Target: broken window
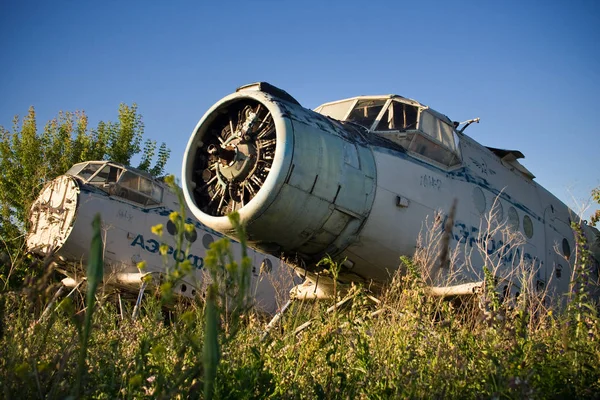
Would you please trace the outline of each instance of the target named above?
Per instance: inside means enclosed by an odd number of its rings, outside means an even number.
[[[403,131],[415,129],[417,128],[418,107],[407,104],[393,101],[383,115],[375,130],[378,131]]]
[[[370,130],[383,107],[387,101],[387,99],[370,99],[368,100],[359,100],[356,105],[345,120],[356,123]]]

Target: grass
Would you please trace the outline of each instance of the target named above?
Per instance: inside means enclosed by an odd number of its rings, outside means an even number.
[[[35,306],[40,300],[14,293],[4,293],[1,298],[0,381],[5,398],[64,398],[68,396],[90,398],[382,398],[597,398],[600,394],[600,326],[595,309],[583,307],[583,314],[568,308],[563,313],[551,312],[533,316],[520,307],[503,309],[503,318],[485,319],[470,302],[446,302],[426,295],[418,277],[410,274],[396,277],[376,307],[361,287],[353,288],[355,297],[348,307],[326,314],[322,304],[296,303],[283,321],[281,328],[272,331],[267,341],[260,340],[265,321],[250,313],[239,321],[235,332],[226,329],[232,315],[222,313],[216,292],[213,305],[199,302],[165,316],[160,300],[148,296],[138,319],[120,319],[118,308],[110,299],[101,299],[92,317],[92,326],[87,344],[80,339],[81,314],[73,301],[66,300],[46,319],[37,321],[41,310]],[[310,317],[314,323],[296,336],[294,329]],[[84,368],[80,392],[76,389],[79,368]],[[83,364],[77,359],[84,346],[87,351]],[[375,307],[385,311],[372,318]]]
[[[249,308],[247,289],[249,261],[243,257],[239,265],[233,258],[226,240],[213,243],[206,265],[212,280],[204,301],[200,297],[190,305],[175,304],[172,311],[164,312],[164,299],[169,298],[170,278],[156,290],[156,296],[146,296],[138,319],[122,318],[115,298],[95,291],[89,280],[86,300],[82,294],[65,298],[43,318],[39,318],[56,288],[47,284],[49,272],[23,290],[0,293],[0,389],[4,398],[95,398],[99,399],[130,398],[229,398],[233,399],[270,398],[376,399],[381,398],[451,398],[468,399],[491,398],[600,398],[600,322],[597,308],[586,292],[586,269],[580,264],[566,308],[548,310],[536,293],[527,290],[513,303],[498,300],[494,266],[485,269],[486,287],[482,295],[448,301],[427,295],[428,272],[436,261],[423,245],[413,259],[402,258],[404,274],[397,274],[375,303],[364,288],[355,285],[337,297],[352,295],[352,301],[326,312],[331,303],[294,303],[279,325],[262,341],[266,319]],[[589,257],[582,237],[578,236],[577,261],[584,264]],[[334,278],[340,267],[330,257],[322,262]],[[125,315],[131,315],[133,304],[125,303]],[[297,328],[310,319],[310,326],[296,333]],[[175,280],[181,276],[176,265],[172,271]],[[488,299],[481,310],[481,296]],[[239,234],[244,237],[243,228],[238,224]],[[441,230],[432,229],[435,237]]]

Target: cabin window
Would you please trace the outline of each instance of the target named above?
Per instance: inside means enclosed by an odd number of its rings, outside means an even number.
[[[378,131],[403,131],[415,129],[417,128],[418,107],[407,104],[393,101],[384,113],[375,130]]]
[[[562,249],[564,257],[568,259],[569,257],[570,259],[571,251],[570,244],[566,238],[563,238],[562,245]]]
[[[508,211],[508,225],[511,230],[515,231],[519,230],[520,224],[518,213],[515,208],[511,206]]]
[[[325,105],[320,107],[316,111],[323,115],[339,120],[343,120],[347,114],[350,107],[355,100],[350,100],[337,103]]]
[[[178,232],[178,227],[170,218],[167,222],[167,230],[170,235],[175,236]]]
[[[534,230],[533,229],[533,224],[531,218],[527,215],[526,214],[523,218],[523,228],[524,232],[527,237],[528,238],[532,238]]]
[[[496,197],[493,202],[491,208],[491,215],[492,219],[496,221],[497,223],[502,224],[504,220],[504,212],[502,204],[500,201],[499,197]]]
[[[271,273],[272,269],[272,263],[270,259],[266,258],[265,258],[261,264],[260,271],[260,273]]]
[[[485,213],[487,204],[486,203],[486,198],[484,193],[480,187],[474,187],[472,193],[472,197],[475,208],[479,213],[479,214],[483,215]]]
[[[190,231],[186,229],[184,232],[184,236],[190,243],[194,243],[197,239],[197,233],[195,229],[194,229]]]
[[[368,100],[359,100],[346,119],[346,120],[360,125],[370,130],[383,107],[387,101],[387,99],[370,99]]]
[[[214,240],[213,236],[207,233],[206,235],[205,233],[202,239],[203,247],[204,245],[205,249],[210,249],[210,245],[214,242]]]

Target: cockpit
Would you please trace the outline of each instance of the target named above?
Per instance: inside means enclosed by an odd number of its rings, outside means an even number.
[[[76,164],[66,172],[67,175],[76,176],[85,183],[96,187],[110,194],[133,202],[143,206],[153,206],[161,203],[163,195],[163,187],[159,184],[146,172],[129,167],[120,164],[107,161],[90,161]]]
[[[387,138],[401,145],[410,153],[446,167],[452,167],[460,163],[459,139],[452,122],[449,118],[416,101],[395,95],[385,96],[363,96],[324,104],[316,108],[315,111],[335,119],[360,125],[370,132]]]

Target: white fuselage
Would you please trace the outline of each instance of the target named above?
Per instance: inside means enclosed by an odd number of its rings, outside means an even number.
[[[65,274],[79,281],[87,263],[92,236],[92,221],[97,213],[101,215],[105,270],[104,283],[138,292],[144,275],[151,274],[159,281],[160,276],[175,265],[175,261],[189,260],[192,267],[192,273],[185,275],[174,288],[176,294],[189,297],[202,293],[207,275],[205,265],[206,252],[213,241],[221,239],[222,235],[206,227],[193,218],[186,217],[185,222],[194,226],[194,233],[185,232],[182,247],[177,249],[174,227],[169,218],[172,212],[191,214],[181,207],[175,194],[165,187],[161,203],[153,206],[144,206],[115,195],[110,194],[73,176],[63,175],[48,184],[32,208],[32,228],[28,236],[28,249],[41,255],[52,254],[55,258],[75,267],[65,268]],[[248,255],[252,261],[251,290],[258,309],[272,314],[278,307],[278,302],[285,298],[294,281],[288,268],[283,268],[283,262],[276,257],[248,249]],[[236,261],[241,259],[241,245],[237,242],[230,243]],[[151,233],[151,226],[163,225],[161,237]],[[159,249],[162,244],[168,245],[167,255],[162,256]],[[145,268],[140,271],[137,264],[145,260]]]

